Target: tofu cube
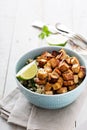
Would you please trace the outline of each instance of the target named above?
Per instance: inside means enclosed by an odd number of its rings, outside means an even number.
[[[47,82],[44,88],[46,92],[47,91],[51,90],[52,86],[52,84],[51,84],[48,82]]]
[[[76,87],[75,83],[74,85],[68,86],[68,90],[70,91],[76,88]]]
[[[60,62],[59,66],[59,70],[62,72],[64,72],[68,70],[69,69],[69,65],[68,64],[64,62]]]
[[[37,75],[38,78],[43,80],[44,79],[47,77],[47,72],[43,69],[42,68],[38,70]]]
[[[62,87],[60,83],[56,82],[56,83],[52,85],[53,89],[53,90],[57,90]]]
[[[64,80],[73,80],[74,79],[74,75],[73,75],[72,71],[65,71],[62,75]]]
[[[60,61],[55,58],[53,58],[49,60],[50,63],[52,68],[54,68],[58,66],[59,62]]]
[[[59,52],[61,56],[60,55],[60,60],[66,59],[67,55],[64,49],[61,49]]]
[[[79,64],[79,60],[75,57],[72,57],[71,60],[71,64]]]
[[[45,94],[49,95],[53,95],[53,91],[45,91]]]
[[[67,55],[66,59],[64,60],[69,64],[71,64],[71,57]]]
[[[54,70],[57,74],[58,72],[58,75],[61,75],[61,72],[57,66]]]
[[[55,72],[51,72],[53,73],[49,73],[48,76],[48,81],[51,83],[53,83],[57,82],[57,81],[59,77],[59,75]]]
[[[74,82],[76,85],[79,81],[79,79],[78,75],[74,75]]]
[[[62,77],[59,77],[58,81],[57,82],[62,86],[63,85],[63,81],[64,81]]]
[[[69,81],[65,81],[63,82],[64,86],[69,86],[74,85],[74,81],[72,80],[67,80]]]
[[[67,91],[67,87],[61,87],[61,88],[57,90],[58,95],[59,94],[66,93]]]
[[[80,65],[78,64],[74,64],[73,63],[72,68],[73,73],[79,73],[80,67]]]
[[[85,69],[82,65],[80,68],[79,74],[78,72],[78,76],[81,80],[82,79],[84,78],[86,74]]]

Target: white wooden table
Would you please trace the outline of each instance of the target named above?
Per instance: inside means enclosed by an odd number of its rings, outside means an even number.
[[[24,53],[32,49],[37,47],[42,46],[42,43],[38,38],[39,31],[33,28],[32,28],[31,24],[36,20],[41,20],[48,23],[53,24],[57,22],[62,22],[76,32],[80,32],[82,34],[86,37],[87,37],[87,11],[86,4],[87,6],[86,0],[60,0],[35,0],[0,0],[0,99],[8,95],[11,91],[17,87],[14,76],[15,64],[18,58]],[[0,118],[0,130],[4,129],[5,130],[21,130],[23,129],[16,126],[8,126],[4,120]]]

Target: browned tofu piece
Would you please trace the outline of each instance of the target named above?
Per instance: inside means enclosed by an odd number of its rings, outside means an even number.
[[[67,91],[67,87],[61,87],[61,88],[57,90],[58,95],[59,94],[66,93]]]
[[[71,64],[79,64],[79,60],[75,57],[71,57]]]
[[[55,58],[58,54],[58,51],[52,51],[52,54]]]
[[[69,81],[65,81],[63,82],[64,86],[69,86],[74,85],[74,81],[72,80],[67,80]]]
[[[61,87],[63,85],[63,81],[64,81],[62,77],[58,77],[60,78],[56,81],[59,83],[60,83]]]
[[[60,83],[56,82],[56,83],[52,85],[53,89],[53,90],[57,90],[62,87]]]
[[[36,60],[39,61],[41,59],[43,59],[47,61],[49,60],[53,57],[54,57],[51,53],[47,52],[44,52],[42,55],[38,56]]]
[[[74,85],[68,86],[68,90],[70,91],[76,88],[76,87],[75,83]]]
[[[45,94],[49,95],[53,95],[53,91],[45,91]]]
[[[57,66],[54,70],[57,74],[58,72],[59,77],[61,74],[61,72]]]
[[[51,90],[52,86],[52,84],[51,84],[48,82],[47,82],[44,88],[46,92],[47,91]]]
[[[70,69],[66,71],[62,74],[64,80],[73,80],[74,78],[73,73]]]
[[[39,69],[37,73],[37,77],[42,80],[46,78],[47,77],[47,73],[44,69],[40,68],[42,69]]]
[[[79,79],[78,75],[74,75],[74,82],[76,85],[79,81]]]
[[[67,55],[66,59],[64,60],[69,64],[71,64],[71,57]]]
[[[59,53],[56,57],[57,60],[61,60],[62,53]]]
[[[48,73],[52,72],[52,70],[50,62],[48,61],[44,66],[44,70]]]
[[[47,63],[43,66],[46,67],[51,67],[51,64],[48,60]]]
[[[34,78],[35,83],[39,85],[45,85],[46,83],[46,79],[41,80],[38,78]]]
[[[78,74],[78,76],[81,80],[82,79],[84,78],[86,74],[85,69],[85,67],[81,66],[80,65],[80,70]]]
[[[58,80],[59,76],[56,72],[51,72],[53,73],[48,73],[48,80],[50,83],[54,83]]]
[[[59,59],[61,60],[66,59],[67,55],[64,49],[61,49],[59,52],[61,56],[60,57]]]
[[[49,61],[51,65],[52,68],[54,68],[58,66],[59,62],[60,61],[55,58],[51,58]]]
[[[69,65],[68,64],[64,62],[60,62],[59,66],[59,70],[62,72],[64,72],[68,70],[69,69]]]
[[[48,66],[44,66],[44,69],[47,73],[51,73],[52,72],[52,68]]]
[[[38,64],[38,66],[42,68],[47,62],[47,60],[46,59],[42,59],[38,58],[37,60]]]
[[[73,73],[79,73],[80,67],[80,65],[78,64],[74,64],[73,63],[72,68]]]
[[[48,52],[44,52],[42,55],[42,58],[48,60],[49,60],[54,56],[52,54]]]

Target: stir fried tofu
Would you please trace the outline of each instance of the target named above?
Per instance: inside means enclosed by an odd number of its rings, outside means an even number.
[[[48,73],[52,72],[52,70],[50,62],[48,61],[44,66],[44,70]]]
[[[47,73],[51,73],[52,72],[52,68],[48,66],[44,66],[44,69]]]
[[[85,69],[82,65],[80,68],[79,74],[78,72],[78,76],[81,80],[82,79],[85,77]]]
[[[45,91],[45,94],[49,95],[53,95],[53,91]]]
[[[51,52],[45,52],[36,58],[36,61],[38,66],[38,70],[36,76],[34,77],[34,81],[37,86],[40,86],[38,87],[37,88],[37,92],[47,94],[47,95],[60,94],[65,93],[74,89],[81,83],[84,78],[86,74],[86,71],[84,66],[81,66],[79,60],[74,56],[72,57],[68,55],[64,49],[59,50],[61,51],[55,51],[55,50],[50,53]],[[42,88],[40,87],[43,86]]]
[[[49,60],[50,63],[52,68],[54,68],[58,66],[59,62],[60,61],[55,58],[53,58]]]
[[[52,54],[55,58],[58,54],[58,51],[54,51],[56,50],[52,51]]]
[[[58,84],[59,82],[62,87],[63,85],[63,81],[64,81],[62,77],[58,77],[60,78],[57,80]]]
[[[37,73],[37,77],[42,80],[46,78],[47,77],[47,73],[44,69],[40,68],[42,69],[39,69]]]
[[[64,86],[69,86],[74,84],[74,81],[72,80],[67,80],[69,81],[64,81]]]
[[[74,78],[73,72],[70,70],[66,71],[62,74],[64,80],[73,80]]]
[[[61,87],[61,88],[57,90],[58,95],[59,94],[66,93],[67,91],[67,87]]]
[[[62,53],[59,53],[56,57],[57,60],[61,60]]]
[[[68,86],[69,91],[70,91],[76,88],[76,87],[75,83],[74,85]]]
[[[61,60],[66,59],[67,55],[64,49],[62,49],[58,52],[61,54],[60,59]]]
[[[47,62],[47,60],[46,59],[42,59],[38,58],[37,60],[38,62],[38,66],[42,68]]]
[[[71,57],[67,55],[66,59],[64,60],[69,64],[71,64]]]
[[[44,52],[41,56],[42,58],[48,60],[54,57],[53,56],[52,54],[48,52]]]
[[[69,69],[69,65],[65,62],[60,62],[59,66],[59,70],[62,72],[64,72],[68,70]]]
[[[80,65],[78,64],[74,64],[73,63],[72,68],[73,73],[78,73],[80,69]]]
[[[79,64],[79,60],[75,57],[71,57],[71,64]]]
[[[38,78],[34,78],[35,83],[39,85],[45,85],[46,83],[46,79],[41,80]]]
[[[61,74],[61,72],[57,66],[54,70],[57,74],[58,72],[59,77]]]
[[[79,79],[78,75],[74,75],[74,82],[75,84],[79,83]]]
[[[59,75],[55,72],[51,72],[53,73],[49,73],[48,76],[48,81],[51,83],[53,83],[57,82],[57,81],[59,77]]]
[[[62,87],[60,83],[56,82],[56,83],[52,85],[53,89],[53,90],[57,90]]]
[[[46,90],[44,91],[48,91],[52,89],[52,84],[48,82],[47,82],[44,89]]]
[[[47,52],[44,52],[41,56],[38,56],[36,60],[39,64],[40,65],[44,64],[50,59],[53,57],[54,57],[51,53]]]

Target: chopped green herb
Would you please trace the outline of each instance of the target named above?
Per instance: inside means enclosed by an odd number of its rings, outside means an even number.
[[[48,27],[44,25],[42,29],[42,31],[39,35],[39,38],[44,39],[44,38],[49,36],[51,33],[48,28]]]

